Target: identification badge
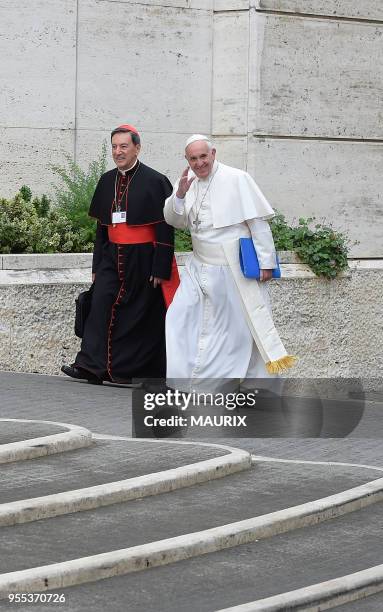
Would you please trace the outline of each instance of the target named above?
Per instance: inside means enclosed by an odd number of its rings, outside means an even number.
[[[113,212],[112,215],[112,223],[114,224],[125,223],[126,221],[126,211],[121,211],[117,212]]]

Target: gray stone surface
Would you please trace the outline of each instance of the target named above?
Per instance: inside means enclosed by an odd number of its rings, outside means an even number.
[[[93,610],[101,611],[108,607],[117,612],[125,612],[127,600],[131,612],[177,612],[181,609],[186,612],[208,612],[292,590],[374,566],[381,562],[382,532],[379,526],[382,520],[382,504],[378,504],[367,509],[311,527],[268,539],[162,567],[63,590],[67,598],[67,605],[72,612],[82,612],[90,602]],[[364,611],[363,602],[358,609]]]
[[[65,604],[34,604],[32,609],[42,612],[59,609],[74,612],[111,610],[125,612],[127,604],[132,612],[180,612],[210,611],[300,587],[381,563],[381,503],[363,511],[308,529],[152,570],[63,590],[67,599]],[[171,519],[185,525],[201,516],[204,521],[212,522],[233,512],[236,521],[243,514],[271,504],[297,503],[297,499],[313,499],[331,491],[341,490],[356,483],[381,477],[382,472],[358,468],[303,465],[286,465],[262,464],[245,474],[246,489],[240,496],[236,484],[240,475],[159,497],[156,501],[156,512],[147,510],[141,514],[147,517],[156,540],[157,524],[165,526],[160,512],[168,512],[170,501],[174,500],[169,513]],[[78,424],[100,433],[130,435],[130,390],[113,387],[96,387],[56,377],[6,373],[0,374],[0,417],[41,418]],[[370,404],[374,415],[362,430],[365,440],[354,437],[338,440],[298,439],[291,440],[253,439],[225,439],[225,443],[246,449],[256,454],[295,460],[349,462],[382,466],[381,439],[366,439],[381,430],[382,410],[378,403]],[[47,543],[47,533],[40,528],[34,533],[31,524],[22,527],[32,529],[12,540],[10,528],[0,530],[15,550],[15,559],[34,561],[33,547],[46,551],[46,563],[53,557],[53,550],[63,551],[67,535],[71,538],[70,532],[59,529]],[[113,521],[101,518],[99,530],[95,521],[84,523],[80,513],[78,517],[84,534],[89,527],[97,538],[102,536],[104,526],[113,527]],[[203,506],[213,507],[215,493],[225,481],[227,485],[226,498],[217,511],[203,516]],[[148,499],[116,506],[114,511],[129,507],[134,524],[140,526],[140,509],[146,506]],[[369,612],[381,612],[381,596],[376,596],[351,609]],[[3,601],[0,605],[1,610],[17,609],[26,612],[31,606],[15,606]],[[68,473],[73,475],[81,463],[73,461]],[[82,548],[95,546],[95,541],[78,543]],[[129,521],[125,518],[121,529],[129,530]],[[85,477],[86,466],[83,462],[81,474]],[[258,492],[256,504],[250,501]],[[120,538],[117,548],[124,546]],[[38,466],[40,459],[30,463]],[[22,473],[17,481],[22,484]],[[348,605],[340,609],[348,611]],[[254,476],[254,485],[249,481]]]
[[[383,369],[381,358],[383,347],[381,303],[383,299],[382,261],[372,261],[362,265],[356,262],[352,266],[351,274],[330,282],[316,277],[298,264],[285,264],[284,271],[287,277],[269,284],[274,316],[277,327],[290,353],[298,355],[300,359],[293,372],[293,376],[318,377],[378,377],[382,375]],[[7,370],[58,374],[62,363],[72,363],[81,343],[74,335],[74,300],[90,278],[90,271],[85,268],[71,270],[29,270],[26,275],[20,270],[0,270],[0,369]]]
[[[215,13],[214,20],[214,35],[213,58],[214,62],[213,79],[213,97],[214,111],[212,125],[212,131],[213,135],[226,134],[246,134],[248,122],[248,95],[249,53],[248,49],[249,41],[249,16],[246,11],[234,12]],[[230,56],[230,62],[225,61],[226,56]]]
[[[288,466],[276,464],[260,464],[250,471],[172,492],[96,509],[9,527],[1,527],[2,542],[7,545],[8,554],[0,559],[0,573],[18,570],[129,547],[215,527],[265,514],[336,493],[369,481],[371,475],[365,470],[313,466],[308,470],[301,466]],[[13,551],[17,552],[24,540],[30,543],[21,560]],[[52,548],[51,543],[54,538],[57,544]],[[54,477],[53,473],[46,478]]]
[[[92,262],[92,253],[62,253],[60,254],[9,254],[0,256],[0,269],[7,270],[32,270],[41,269],[45,270],[50,269],[85,268],[90,269]]]
[[[214,0],[214,9],[216,12],[223,11],[231,11],[244,10],[249,8],[250,4],[250,0]]]
[[[86,427],[93,432],[111,434],[122,436],[131,436],[132,430],[131,405],[131,390],[114,386],[96,386],[74,381],[63,377],[0,372],[0,389],[2,400],[0,407],[0,417],[7,418],[43,419],[53,421],[65,422]],[[254,438],[250,439],[225,437],[222,443],[247,450],[257,455],[273,456],[281,458],[317,461],[340,461],[381,466],[382,458],[381,446],[383,406],[381,400],[376,402],[368,402],[361,421],[353,433],[347,438],[334,440],[309,438],[279,439]],[[219,443],[219,439],[215,438],[212,442]]]
[[[2,127],[7,126],[7,137],[13,142],[13,128],[23,128],[23,144],[28,143],[31,147],[34,137],[25,133],[25,128],[50,129],[57,130],[74,128],[75,102],[76,36],[76,0],[50,0],[49,9],[43,0],[35,0],[32,4],[26,0],[18,0],[17,5],[12,2],[2,2],[0,19],[2,32],[0,47],[0,55],[9,59],[3,65],[1,76],[2,95],[0,105],[0,112],[2,119]],[[48,153],[44,146],[42,158]],[[46,142],[47,134],[43,132],[42,136]],[[14,150],[11,157],[16,157]]]
[[[182,8],[201,9],[206,11],[212,9],[214,0],[148,0],[136,0],[135,4],[144,6],[159,7],[164,7],[162,6],[177,8]],[[117,2],[121,3],[130,4],[132,0],[103,0],[109,2]]]
[[[361,138],[383,138],[383,129],[379,120],[380,106],[378,93],[383,76],[383,69],[380,61],[382,29],[374,24],[363,23],[359,24],[307,18],[303,19],[282,15],[268,15],[258,14],[254,21],[252,33],[255,43],[251,57],[252,82],[255,86],[249,97],[249,125],[255,133],[272,135]]]
[[[85,0],[79,4],[79,47],[81,51],[79,58],[77,103],[81,111],[78,117],[78,128],[90,130],[96,124],[98,129],[110,130],[111,126],[119,125],[124,118],[138,127],[140,131],[166,134],[165,124],[172,132],[187,133],[191,121],[203,132],[210,130],[210,91],[211,71],[206,59],[211,53],[211,12],[205,2],[206,10],[196,10],[187,3],[188,10],[178,7],[180,3],[174,3],[173,7],[167,3],[97,2],[93,0]],[[121,73],[121,59],[129,56],[129,71]],[[189,76],[186,91],[184,76]],[[154,91],[157,101],[153,103]]]
[[[264,10],[287,11],[287,12],[329,16],[334,17],[340,16],[349,18],[378,20],[383,21],[383,9],[380,0],[360,0],[356,3],[355,0],[257,0],[257,7]]]
[[[64,153],[74,156],[84,167],[98,155],[104,138],[108,141],[111,127],[127,120],[137,124],[143,137],[143,161],[176,179],[184,166],[183,149],[186,136],[193,132],[206,132],[215,135],[224,162],[254,171],[253,134],[271,137],[283,136],[289,141],[304,137],[312,137],[309,165],[302,155],[295,159],[290,183],[297,188],[287,189],[282,158],[286,150],[281,142],[270,148],[280,151],[255,175],[260,181],[280,186],[284,194],[283,209],[299,216],[306,208],[320,215],[324,209],[330,220],[349,230],[354,238],[355,214],[359,217],[360,243],[353,254],[363,256],[381,256],[380,175],[367,147],[353,147],[350,170],[340,148],[328,158],[332,164],[322,164],[326,156],[322,140],[345,138],[353,140],[382,139],[379,103],[382,77],[380,55],[383,12],[380,0],[160,0],[84,0],[78,4],[73,0],[28,3],[5,0],[0,7],[0,19],[3,31],[0,46],[1,55],[9,59],[0,76],[2,87],[0,142],[0,195],[10,197],[25,183],[37,194],[53,192],[53,184],[58,181],[49,164],[65,162]],[[120,74],[121,58],[129,58],[129,74]],[[335,187],[328,193],[328,176]],[[299,193],[304,195],[309,184],[303,207]]]
[[[18,192],[22,185],[28,185],[35,195],[51,191],[51,185],[58,182],[56,177],[52,171],[50,165],[53,161],[63,162],[63,154],[72,155],[74,150],[74,131],[68,128],[55,128],[49,125],[44,128],[30,127],[26,120],[26,125],[11,127],[0,127],[0,168],[1,172],[0,187],[0,197],[12,197]],[[30,106],[30,99],[27,104]]]
[[[52,494],[137,477],[146,474],[171,469],[222,455],[226,452],[219,449],[189,445],[168,445],[159,443],[151,444],[143,440],[138,442],[118,441],[96,441],[92,447],[25,462],[19,462],[2,466],[1,471],[0,494],[1,503],[9,502]],[[360,478],[368,478],[369,475],[362,472]]]
[[[379,143],[372,143],[325,141],[305,141],[301,139],[281,139],[259,138],[255,136],[249,140],[248,169],[255,178],[274,207],[285,214],[287,219],[296,223],[300,216],[306,217],[315,216],[319,222],[331,223],[336,230],[346,232],[350,240],[351,257],[375,257],[379,252],[378,246],[383,230],[383,223],[381,197],[383,190],[383,180],[381,170],[383,158],[383,145]]]
[[[383,608],[383,594],[379,593],[377,594],[361,600],[346,604],[337,608],[337,612],[380,612]]]
[[[45,424],[39,423],[39,424],[31,422],[29,423],[0,421],[0,445],[36,438],[43,436],[47,436],[65,432],[68,429],[55,425]]]

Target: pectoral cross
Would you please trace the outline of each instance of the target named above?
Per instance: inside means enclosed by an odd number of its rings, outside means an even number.
[[[195,226],[196,231],[198,231],[199,227],[200,226],[202,222],[200,221],[198,217],[193,221],[193,225]]]

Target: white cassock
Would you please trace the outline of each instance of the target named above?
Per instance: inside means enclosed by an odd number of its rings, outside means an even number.
[[[177,228],[189,228],[193,243],[193,252],[186,262],[180,285],[168,310],[166,319],[167,379],[190,379],[191,383],[203,379],[244,379],[270,376],[265,364],[272,359],[280,359],[288,355],[278,337],[268,353],[259,342],[255,343],[254,337],[259,338],[250,317],[259,319],[259,305],[255,315],[250,313],[238,287],[238,282],[250,283],[258,292],[256,298],[250,298],[251,302],[261,302],[266,323],[260,327],[266,329],[271,319],[269,300],[265,284],[233,275],[233,266],[229,264],[230,255],[239,261],[239,238],[252,236],[262,270],[276,268],[276,254],[271,231],[267,219],[273,216],[274,212],[253,180],[246,172],[226,166],[215,161],[211,175],[206,179],[195,178],[183,201],[176,197],[177,185],[165,204],[164,215],[167,222]]]

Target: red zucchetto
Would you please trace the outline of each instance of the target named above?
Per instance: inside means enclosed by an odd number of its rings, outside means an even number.
[[[121,130],[128,131],[135,133],[138,135],[139,133],[137,129],[137,128],[130,124],[122,124],[113,130],[112,134],[116,132]]]

